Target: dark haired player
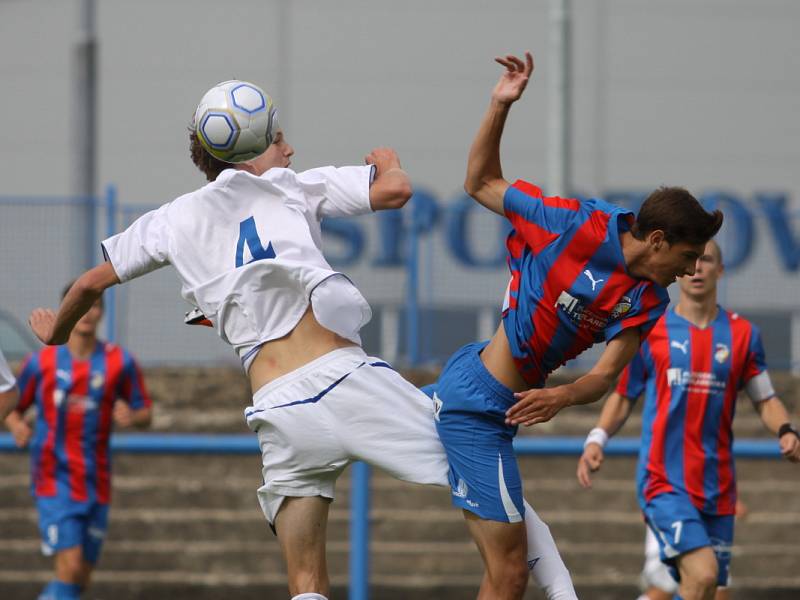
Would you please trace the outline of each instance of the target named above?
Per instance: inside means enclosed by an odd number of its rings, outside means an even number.
[[[514,227],[507,240],[508,260],[511,276],[500,326],[490,340],[461,348],[451,357],[432,391],[436,407],[437,428],[448,455],[453,504],[463,510],[471,534],[479,548],[486,567],[479,598],[521,598],[527,583],[525,512],[520,475],[511,443],[519,424],[531,425],[549,420],[564,407],[596,401],[606,393],[668,304],[665,288],[681,275],[690,274],[706,243],[721,227],[722,213],[707,213],[690,193],[680,188],[662,188],[649,195],[636,218],[631,212],[598,200],[580,200],[545,196],[537,186],[520,180],[511,185],[503,176],[498,148],[509,108],[521,95],[533,70],[533,58],[528,52],[524,61],[514,56],[495,59],[506,68],[495,88],[469,154],[465,190],[481,204],[509,220]],[[570,384],[542,390],[548,373],[591,346],[604,341],[608,346],[591,371]]]

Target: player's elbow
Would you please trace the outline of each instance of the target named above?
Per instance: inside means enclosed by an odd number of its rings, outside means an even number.
[[[403,207],[413,195],[413,189],[407,176],[402,177],[387,177],[383,180],[376,183],[373,187],[371,193],[371,202],[374,210],[379,210],[398,209]]]
[[[501,177],[487,175],[481,176],[473,176],[468,173],[464,183],[464,189],[466,193],[479,203],[494,212],[500,215],[504,215],[503,199],[508,183]]]
[[[406,177],[398,178],[392,183],[388,203],[391,208],[402,208],[409,201],[413,194],[413,189],[409,179]]]
[[[95,267],[84,273],[77,279],[73,285],[72,289],[82,297],[88,297],[97,298],[109,287],[119,282],[119,281],[110,263],[105,263]]]
[[[0,422],[5,422],[7,417],[10,415],[16,406],[18,398],[15,388],[6,392],[0,393]]]
[[[70,290],[82,297],[89,296],[94,296],[102,292],[98,287],[96,281],[87,273],[77,279]]]
[[[145,408],[139,410],[134,413],[133,424],[138,428],[147,428],[151,425],[152,421],[152,410],[149,408]]]
[[[474,198],[479,195],[485,184],[480,178],[472,176],[468,174],[464,182],[464,191],[470,196]]]

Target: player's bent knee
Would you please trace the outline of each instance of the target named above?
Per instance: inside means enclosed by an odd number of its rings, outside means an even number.
[[[706,572],[699,575],[695,581],[697,585],[705,590],[711,590],[716,588],[717,584],[717,571],[711,572]]]
[[[80,549],[68,549],[58,553],[56,557],[56,570],[59,575],[73,583],[84,583],[88,575],[84,560]]]
[[[715,589],[717,585],[717,576],[716,571],[706,571],[704,572],[695,572],[688,574],[688,576],[682,579],[682,586],[684,585],[691,589],[702,590],[705,596],[710,591]]]
[[[504,591],[503,597],[521,597],[526,588],[529,574],[526,561],[511,561],[500,565],[496,564],[494,569],[489,569],[488,575],[495,589]]]

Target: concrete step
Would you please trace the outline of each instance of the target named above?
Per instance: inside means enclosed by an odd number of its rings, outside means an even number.
[[[155,504],[165,506],[194,506],[202,496],[202,505],[209,508],[222,507],[250,510],[256,506],[255,491],[258,483],[251,478],[230,476],[206,481],[184,477],[119,475],[114,478],[114,509],[142,507]],[[612,507],[618,510],[638,511],[634,482],[627,478],[617,479],[608,477],[605,470],[595,477],[592,490],[582,489],[574,478],[554,478],[526,477],[524,486],[526,499],[539,511],[563,507],[566,497],[572,510],[579,510]],[[445,507],[451,505],[448,489],[429,486],[417,486],[401,482],[377,473],[371,484],[371,501],[373,506],[383,508],[414,506],[420,508]],[[743,481],[739,487],[742,500],[763,510],[783,510],[800,511],[800,483],[775,478],[756,481]],[[27,474],[0,475],[0,506],[25,506],[31,502]],[[349,501],[349,477],[342,477],[337,488],[336,507],[346,508]]]
[[[155,507],[147,509],[112,509],[108,538],[132,541],[185,539],[192,542],[217,540],[221,542],[234,541],[260,543],[273,537],[264,520],[255,510],[247,511],[220,509],[168,508]],[[434,509],[385,510],[377,508],[371,511],[371,534],[376,542],[409,542],[465,541],[469,540],[461,513],[450,508]],[[640,513],[628,511],[591,511],[551,510],[539,514],[548,523],[558,543],[640,543],[644,534],[644,526]],[[736,540],[743,545],[752,544],[787,543],[796,540],[800,524],[800,513],[775,513],[752,511],[745,519],[738,522],[736,528]],[[4,539],[25,539],[37,536],[35,511],[31,508],[9,509],[0,512],[0,529]],[[333,508],[330,513],[328,531],[331,542],[348,539],[349,511]]]
[[[213,486],[216,481],[225,484],[250,486],[254,489],[261,485],[261,463],[259,455],[255,453],[243,455],[211,455],[203,454],[181,455],[147,455],[119,454],[114,456],[114,486],[128,476],[145,478],[170,478],[180,482],[184,486]],[[736,463],[737,479],[741,489],[746,489],[753,483],[767,480],[795,482],[800,490],[800,470],[794,465],[784,460],[760,459],[738,459]],[[519,456],[518,460],[523,481],[528,485],[535,485],[537,481],[558,479],[568,482],[574,480],[578,457]],[[605,480],[626,480],[629,487],[635,481],[636,457],[608,457],[597,475],[598,482]],[[0,454],[0,476],[28,475],[30,466],[27,453]],[[337,481],[337,489],[346,490],[349,486],[349,469]],[[394,479],[375,469],[373,473],[373,482]]]
[[[214,574],[283,573],[283,561],[277,543],[231,541],[223,543],[216,541],[149,540],[143,541],[109,540],[102,555],[101,569],[118,572],[147,570],[163,572],[181,571]],[[388,542],[374,541],[370,548],[371,571],[377,576],[406,574],[418,576],[469,576],[482,571],[482,564],[473,542]],[[641,569],[643,543],[574,543],[560,543],[560,551],[566,564],[573,572],[582,576],[603,576],[611,573],[634,578]],[[749,546],[736,545],[733,550],[733,572],[747,574],[757,573],[763,577],[790,573],[796,565],[796,546],[791,544],[753,544]],[[35,540],[13,540],[4,540],[3,568],[21,571],[36,571],[45,566],[47,561],[30,561],[40,548]],[[350,546],[345,542],[331,542],[328,546],[328,562],[331,572],[347,572]]]
[[[178,572],[133,571],[120,573],[100,570],[95,573],[92,584],[84,596],[84,600],[147,600],[167,598],[174,600],[250,600],[254,598],[289,598],[283,576],[270,574],[227,575]],[[372,576],[369,597],[381,600],[461,600],[475,597],[480,581],[479,574],[466,577]],[[636,597],[638,593],[638,578],[610,574],[600,576],[574,577],[578,597],[590,600],[617,600]],[[732,600],[796,600],[800,584],[800,576],[787,576],[775,579],[766,584],[749,577],[738,577],[731,591]],[[48,570],[20,573],[3,569],[0,573],[0,586],[4,600],[28,600],[34,597],[53,574]],[[333,574],[330,600],[344,600],[348,599],[346,575]],[[529,583],[524,600],[543,600],[544,596]]]

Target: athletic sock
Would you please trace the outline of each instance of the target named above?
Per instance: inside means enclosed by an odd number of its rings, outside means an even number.
[[[328,600],[327,597],[317,593],[303,593],[293,597],[291,600]]]
[[[548,600],[577,600],[577,596],[569,573],[559,553],[549,528],[528,503],[524,500],[525,520],[528,547],[527,552],[527,562],[532,579],[543,592]]]
[[[37,600],[79,600],[81,591],[80,585],[63,582],[58,580],[52,580],[43,590]]]

